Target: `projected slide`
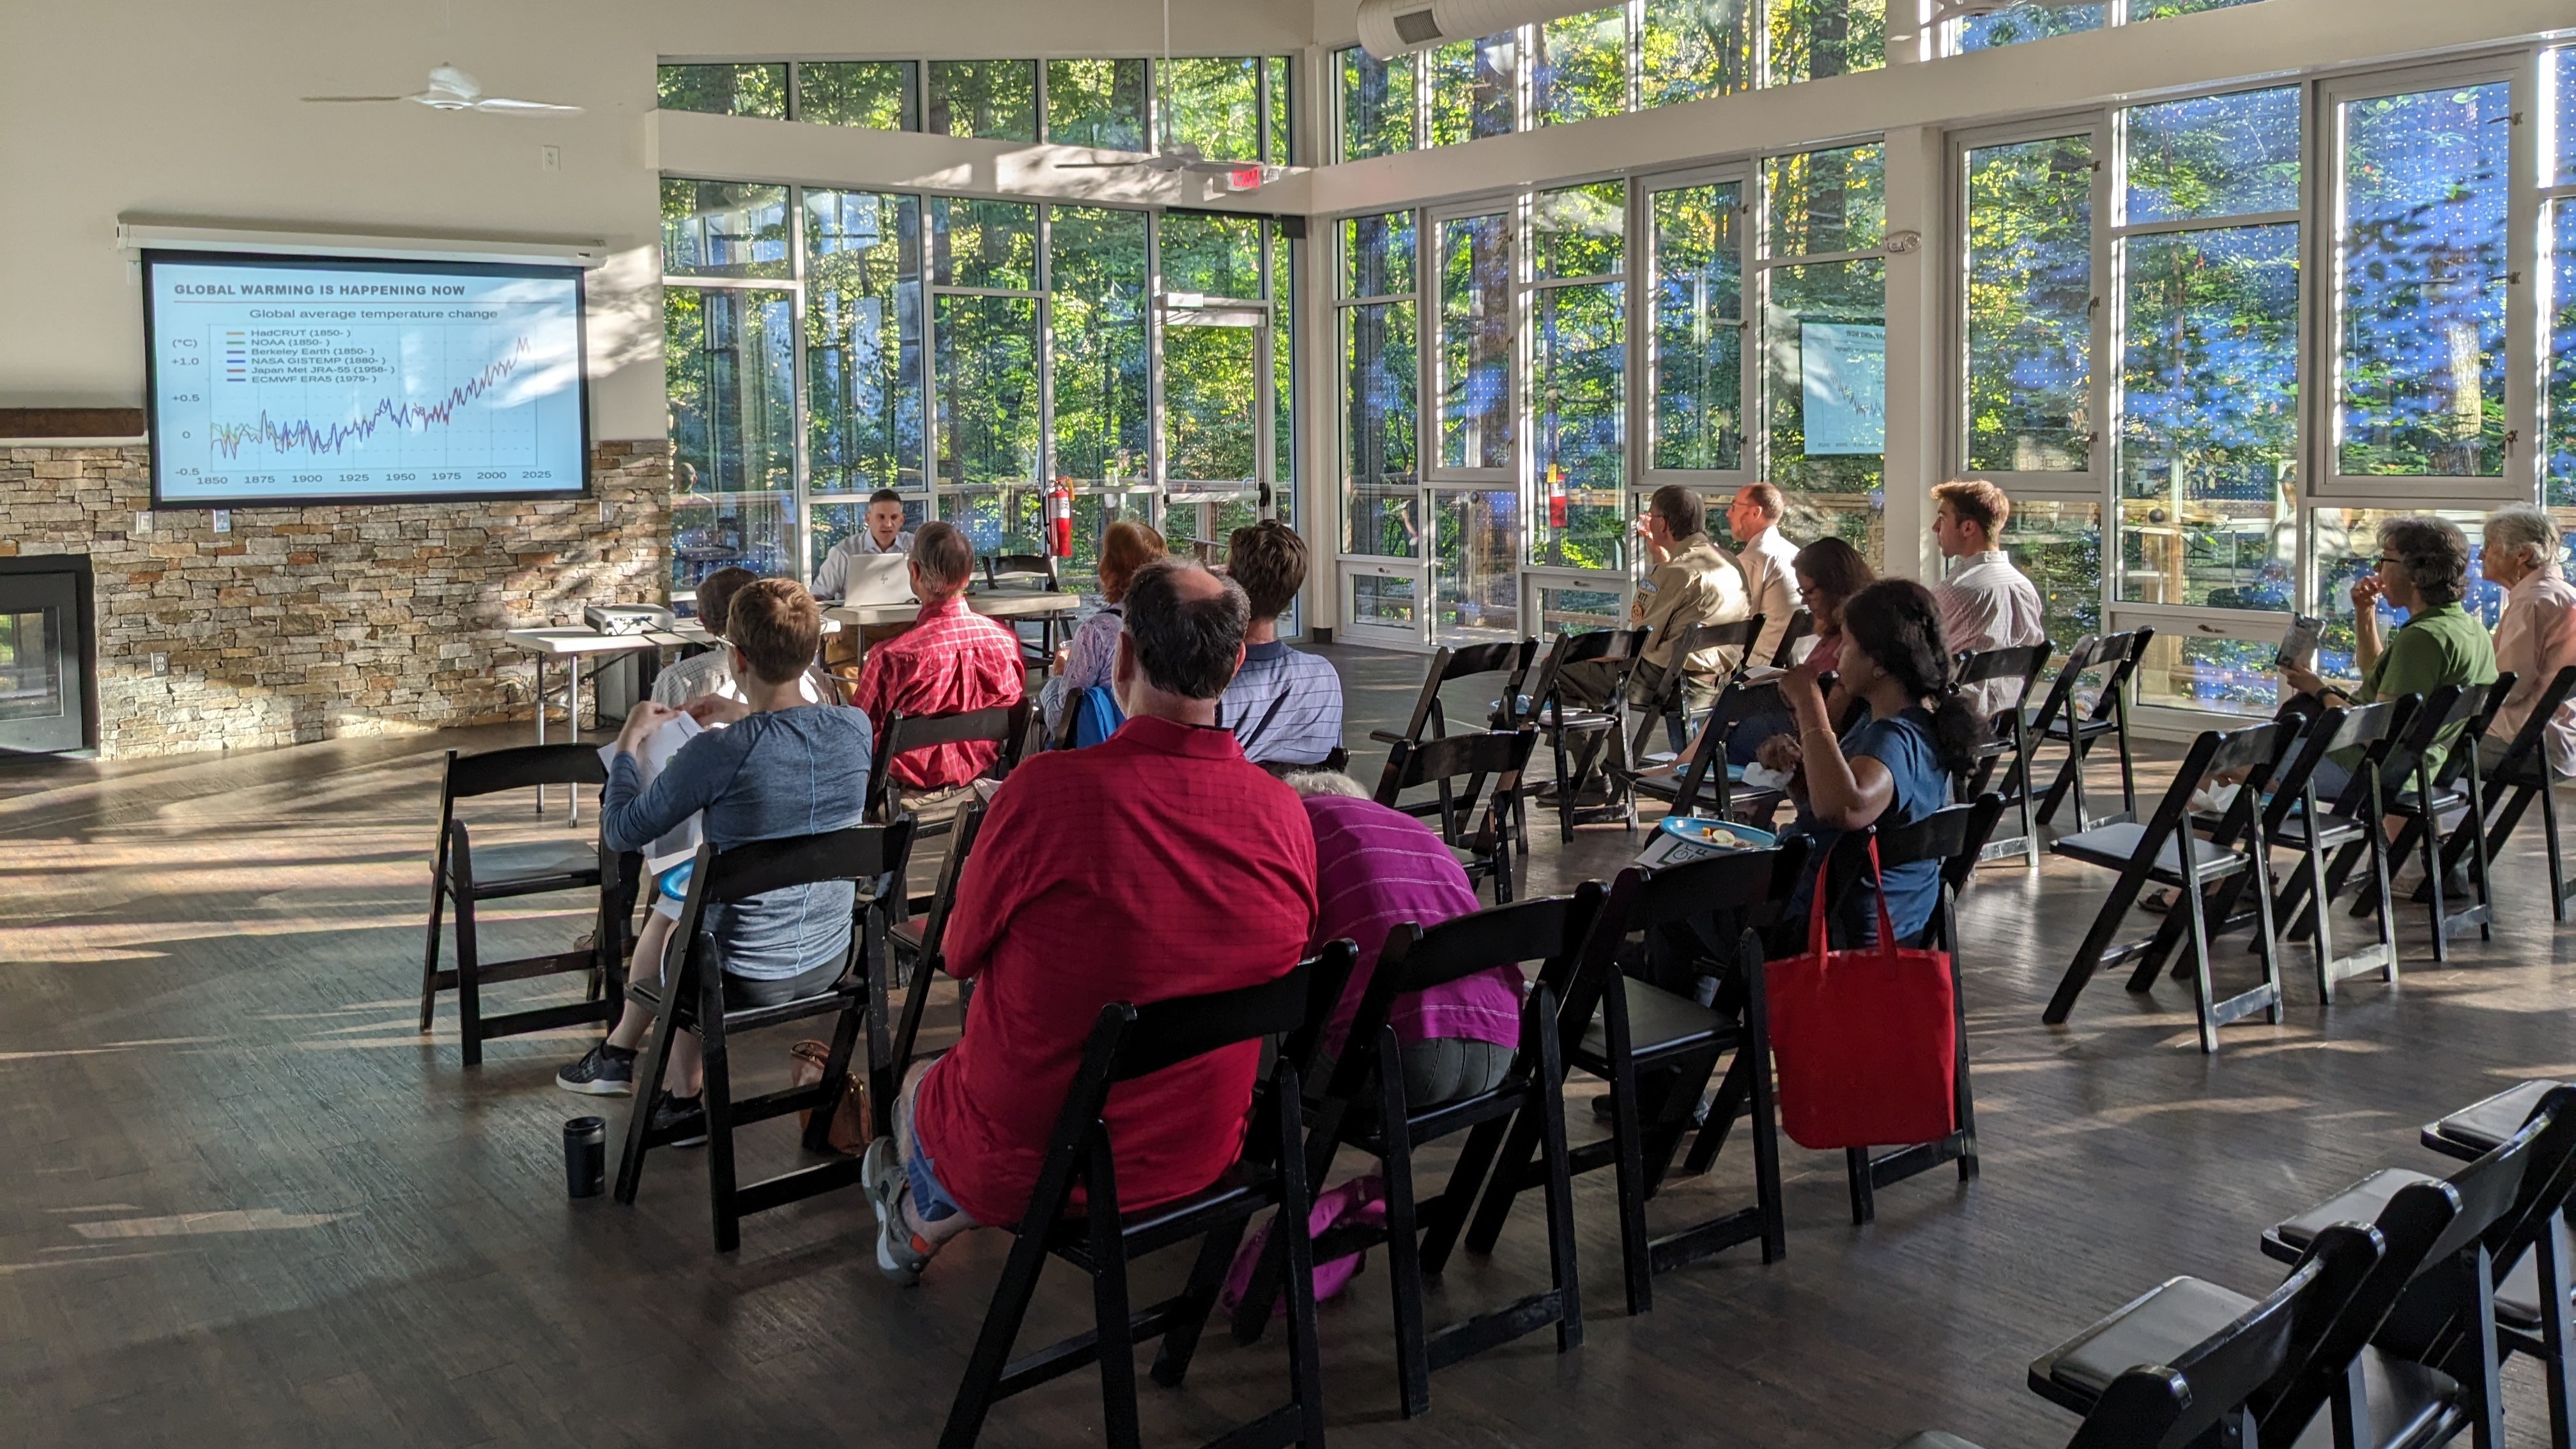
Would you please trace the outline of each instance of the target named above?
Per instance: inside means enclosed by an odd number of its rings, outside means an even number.
[[[1806,322],[1800,328],[1800,362],[1804,407],[1805,453],[1811,456],[1883,454],[1885,444],[1886,350],[1884,325]]]
[[[581,284],[576,268],[264,257],[146,253],[155,496],[165,506],[578,495],[587,476]]]

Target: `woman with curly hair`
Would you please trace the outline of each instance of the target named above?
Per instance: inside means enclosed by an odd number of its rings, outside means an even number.
[[[2429,693],[2448,684],[2486,684],[2498,678],[2495,656],[2488,630],[2460,605],[2467,586],[2469,550],[2461,529],[2438,518],[2409,516],[2386,520],[2378,528],[2375,569],[2354,581],[2349,593],[2355,612],[2355,662],[2362,674],[2357,686],[2326,682],[2307,667],[2284,666],[2283,677],[2293,690],[2327,705],[2341,701],[2363,703]],[[2360,755],[2358,750],[2340,752],[2321,763],[2314,780],[2320,797],[2340,795]],[[2384,640],[2375,605],[2383,600],[2408,616],[2391,637]],[[2459,727],[2453,726],[2427,754],[2427,764],[2437,771]]]

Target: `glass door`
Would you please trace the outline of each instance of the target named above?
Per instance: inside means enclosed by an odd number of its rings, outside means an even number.
[[[1416,251],[1418,214],[1410,210],[1342,219],[1335,228],[1335,368],[1340,378],[1338,587],[1343,636],[1355,642],[1412,650],[1427,647],[1430,612],[1427,524],[1420,453],[1419,413],[1423,368]]]
[[[1206,546],[1220,556],[1232,531],[1259,521],[1263,491],[1272,484],[1273,394],[1268,310],[1259,304],[1211,303],[1198,307],[1166,306],[1163,312],[1165,480],[1162,530],[1176,553],[1187,543]]]

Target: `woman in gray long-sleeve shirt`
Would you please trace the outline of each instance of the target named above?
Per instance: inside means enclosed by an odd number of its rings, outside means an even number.
[[[600,806],[602,839],[611,850],[641,850],[694,815],[701,816],[705,838],[722,851],[752,841],[818,833],[857,825],[863,816],[871,749],[870,723],[862,712],[834,704],[807,704],[797,685],[819,641],[820,611],[802,588],[789,580],[762,580],[736,593],[727,610],[733,672],[747,698],[741,703],[704,701],[701,718],[731,724],[690,739],[646,788],[638,756],[643,741],[680,712],[655,704],[637,705],[622,729]],[[704,921],[720,956],[725,1000],[736,1006],[772,1004],[819,993],[830,986],[847,960],[854,904],[851,884],[836,882],[772,891],[731,906],[709,905]],[[610,1037],[557,1076],[566,1089],[602,1096],[632,1093],[634,1059],[653,1018],[631,1002]],[[699,1061],[695,1037],[684,1034],[674,1040],[669,1100],[652,1105],[657,1125],[698,1114]],[[657,894],[655,916],[637,942],[636,970],[660,972],[676,904]]]

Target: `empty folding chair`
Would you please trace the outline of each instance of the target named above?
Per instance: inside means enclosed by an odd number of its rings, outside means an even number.
[[[1953,679],[1964,691],[1985,690],[1990,697],[2006,701],[1993,711],[1972,767],[1957,784],[1958,794],[1972,799],[1994,787],[1999,770],[2002,775],[2001,792],[2017,815],[2018,833],[2009,839],[1990,841],[1985,851],[1990,858],[2020,853],[2034,869],[2040,859],[2031,777],[2030,695],[2055,646],[2046,640],[2038,644],[1986,650],[1964,655]]]
[[[1392,806],[1403,791],[1435,782],[1439,787],[1434,816],[1444,843],[1459,855],[1470,880],[1491,879],[1497,905],[1513,900],[1516,889],[1511,820],[1518,810],[1527,763],[1536,743],[1536,728],[1525,725],[1515,731],[1452,736],[1415,746],[1399,740],[1394,746],[1376,797],[1378,803]],[[1492,801],[1479,821],[1475,809],[1488,780],[1492,781]]]
[[[1322,1447],[1324,1430],[1310,1235],[1311,1186],[1301,1124],[1299,1061],[1308,1059],[1349,975],[1355,953],[1349,942],[1335,942],[1320,956],[1261,986],[1135,1005],[1113,1002],[1098,1013],[1029,1201],[939,1441],[942,1449],[968,1449],[997,1402],[1094,1363],[1100,1370],[1107,1443],[1114,1449],[1135,1449],[1140,1439],[1132,1346],[1161,1338],[1152,1377],[1169,1388],[1182,1383],[1237,1247],[1253,1217],[1275,1211],[1271,1235],[1284,1243],[1285,1270],[1278,1281],[1288,1305],[1290,1402],[1217,1441],[1229,1445]],[[1121,1204],[1105,1110],[1113,1087],[1228,1047],[1284,1035],[1287,1040],[1266,1083],[1254,1093],[1245,1152],[1219,1181],[1180,1201],[1134,1209]],[[1014,1360],[1010,1354],[1050,1255],[1084,1270],[1093,1283],[1094,1328]],[[1128,1267],[1132,1259],[1196,1239],[1201,1245],[1183,1289],[1160,1303],[1131,1312]]]
[[[2047,1025],[2063,1024],[2079,994],[2102,966],[2148,954],[2148,962],[2129,984],[2133,992],[2148,989],[2161,958],[2152,955],[2164,933],[2114,948],[2112,942],[2140,893],[2150,882],[2174,888],[2169,912],[2183,915],[2178,941],[2189,953],[2202,1051],[2216,1052],[2219,1026],[2259,1011],[2276,1025],[2282,1012],[2267,849],[2251,843],[2256,802],[2273,766],[2279,722],[2268,722],[2225,732],[2205,732],[2197,739],[2147,824],[2113,824],[2063,837],[2052,843],[2054,853],[2119,872],[2111,891],[2042,1016]],[[2234,874],[2252,871],[2262,981],[2252,989],[2223,1000],[2213,996],[2208,891]],[[2241,788],[2205,841],[2192,827],[2192,798],[2230,775],[2241,777]]]
[[[596,745],[560,744],[515,747],[469,755],[446,751],[420,999],[420,1031],[430,1031],[438,992],[457,991],[464,1066],[480,1065],[484,1040],[614,1019],[619,1009],[615,989],[634,938],[631,924],[640,864],[630,858],[621,868],[597,841],[572,837],[474,847],[468,823],[456,817],[456,801],[517,789],[559,784],[576,789],[603,785],[607,774]],[[589,947],[495,962],[482,961],[477,909],[480,902],[567,891],[588,891],[598,899]],[[502,1013],[484,1012],[480,990],[488,984],[564,973],[593,973],[582,1001]],[[457,966],[440,970],[441,917],[452,903]]]
[[[2576,693],[2576,664],[2562,668],[2537,697],[2522,728],[2507,745],[2491,778],[2481,780],[2493,808],[2485,823],[2487,860],[2495,860],[2535,797],[2541,805],[2554,921],[2568,921],[2568,903],[2576,897],[2564,867],[2551,767],[2547,748],[2548,730],[2561,707]],[[2455,831],[2444,850],[2445,867],[2464,856],[2468,842]]]
[[[2354,952],[2337,954],[2329,921],[2332,900],[2329,867],[2333,856],[2356,845],[2367,852],[2373,878],[2384,892],[2388,866],[2382,827],[2383,797],[2379,767],[2401,735],[2418,701],[2412,697],[2327,709],[2311,721],[2276,774],[2260,810],[2259,835],[2269,846],[2296,852],[2296,862],[2280,884],[2272,916],[2290,940],[2312,931],[2319,1001],[2331,1004],[2338,981],[2376,969],[2392,984],[2399,970],[2392,921],[2385,909],[2376,912],[2377,938]],[[2331,755],[2360,751],[2348,774],[2348,783],[2336,798],[2320,797],[2315,776]],[[2214,911],[2224,930],[2238,923],[2232,912],[2245,878],[2239,877],[2223,888]]]
[[[2129,711],[2129,688],[2155,630],[2143,627],[2134,631],[2098,636],[2072,653],[2059,679],[2067,693],[2061,710],[2033,730],[2037,743],[2065,743],[2069,757],[2038,808],[2038,822],[2051,824],[2062,802],[2071,795],[2076,809],[2075,830],[2136,819],[2137,806]],[[2084,765],[2092,747],[2105,737],[2116,739],[2121,773],[2122,809],[2117,815],[2090,816],[2085,799]],[[2093,669],[2103,669],[2100,692],[2089,712],[2080,712],[2079,676]]]
[[[1563,1060],[1610,1083],[1612,1134],[1569,1153],[1573,1173],[1615,1168],[1627,1304],[1632,1315],[1651,1308],[1653,1274],[1686,1265],[1743,1242],[1759,1240],[1766,1264],[1786,1253],[1761,945],[1756,933],[1737,924],[1761,923],[1792,894],[1805,858],[1805,842],[1795,836],[1773,851],[1733,852],[1648,873],[1632,866],[1618,875],[1593,925],[1558,1016]],[[1659,1191],[1722,1058],[1729,1064],[1693,1152],[1694,1172],[1704,1173],[1737,1117],[1749,1113],[1756,1183],[1754,1203],[1661,1237],[1648,1237],[1644,1205]],[[1712,1006],[1634,978],[1618,964],[1629,935],[1655,935],[1709,914],[1734,944]],[[1489,1177],[1466,1240],[1474,1253],[1493,1251],[1517,1193],[1547,1184],[1548,1163],[1532,1161],[1543,1140],[1541,1120],[1527,1112],[1515,1122]],[[1438,1272],[1451,1245],[1436,1230],[1424,1248],[1427,1270]],[[1658,1087],[1650,1100],[1640,1082],[1651,1075]]]
[[[1613,629],[1561,635],[1545,657],[1531,689],[1532,715],[1551,747],[1555,778],[1541,790],[1555,801],[1563,842],[1571,843],[1575,826],[1593,819],[1618,819],[1632,831],[1635,824],[1634,800],[1605,769],[1600,800],[1587,802],[1585,797],[1604,746],[1613,754],[1607,769],[1625,767],[1626,681],[1646,644],[1649,630]],[[1564,698],[1563,671],[1582,664],[1599,665],[1608,683],[1607,704],[1599,709],[1568,705]]]
[[[2418,856],[2425,876],[2417,896],[2426,902],[2435,961],[2448,961],[2448,940],[2474,927],[2482,939],[2491,938],[2494,918],[2485,831],[2472,829],[2461,832],[2473,902],[2454,912],[2446,902],[2448,870],[2464,861],[2444,849],[2443,817],[2461,811],[2465,823],[2484,819],[2484,798],[2475,746],[2514,681],[2507,672],[2491,684],[2450,685],[2432,691],[2417,712],[2399,748],[2391,751],[2382,771],[2384,812],[2404,822],[2387,850],[2392,870],[2412,853]],[[2384,907],[2375,882],[2363,882],[2349,911],[2356,917]]]
[[[665,1081],[673,1042],[682,1030],[698,1034],[703,1058],[708,1177],[717,1251],[738,1249],[740,1218],[862,1181],[861,1159],[835,1155],[831,1160],[748,1184],[737,1182],[734,1130],[793,1112],[810,1112],[802,1143],[809,1152],[825,1152],[830,1125],[846,1090],[850,1061],[869,1010],[871,976],[886,971],[887,902],[899,892],[912,834],[908,821],[748,843],[723,852],[701,845],[671,943],[680,964],[667,980],[636,980],[626,994],[659,1017],[638,1075],[613,1197],[622,1205],[634,1203],[648,1151],[680,1140],[678,1128],[653,1129],[653,1106]],[[705,922],[706,909],[800,886],[845,881],[856,887],[845,969],[833,986],[817,995],[769,1006],[729,1007],[724,998],[720,950]],[[823,1076],[816,1083],[733,1100],[728,1043],[745,1032],[825,1015],[837,1017]]]
[[[984,556],[985,582],[987,590],[1050,593],[1061,591],[1056,559],[1047,554],[997,554]],[[1051,615],[1031,620],[1006,620],[1006,625],[1021,642],[1023,664],[1030,668],[1043,670],[1052,667],[1059,620]],[[1027,623],[1036,624],[1040,635],[1034,645],[1018,631]]]
[[[1643,759],[1649,751],[1652,734],[1658,723],[1666,725],[1668,735],[1686,740],[1690,721],[1688,702],[1689,676],[1682,667],[1688,659],[1710,650],[1733,651],[1723,656],[1716,682],[1720,689],[1739,678],[1750,663],[1751,646],[1763,626],[1764,616],[1756,613],[1738,621],[1687,627],[1675,640],[1670,667],[1651,700],[1643,706],[1627,751],[1629,761]]]
[[[1780,789],[1743,785],[1741,767],[1728,763],[1729,745],[1736,731],[1751,721],[1776,720],[1788,714],[1777,682],[1755,683],[1739,681],[1729,684],[1715,702],[1696,739],[1697,747],[1675,765],[1678,773],[1671,775],[1630,774],[1626,780],[1633,792],[1666,801],[1670,816],[1687,816],[1698,812],[1704,790],[1707,796],[1706,814],[1766,822],[1786,797]]]

